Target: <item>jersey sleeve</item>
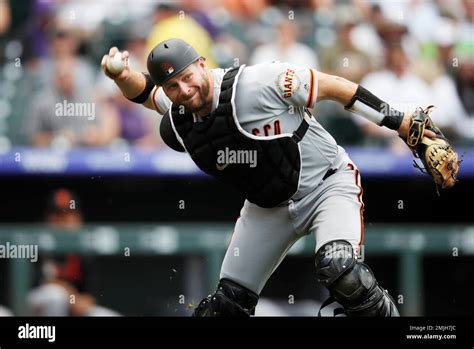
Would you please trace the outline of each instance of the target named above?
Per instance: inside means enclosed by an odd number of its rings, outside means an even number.
[[[261,92],[263,101],[276,109],[279,107],[285,109],[289,106],[314,108],[317,97],[317,71],[310,67],[303,67],[284,62],[274,61],[270,63],[263,64],[261,71],[262,76],[260,82],[263,84]]]
[[[171,101],[166,95],[161,87],[159,87],[153,91],[152,99],[154,106],[156,110],[159,114],[164,115],[169,108],[171,107]]]

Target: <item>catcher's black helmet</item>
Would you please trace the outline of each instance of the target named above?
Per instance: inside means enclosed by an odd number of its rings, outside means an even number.
[[[150,53],[147,60],[147,65],[148,71],[155,85],[163,85],[168,80],[179,74],[183,70],[198,59],[200,58],[200,56],[193,47],[183,40],[175,38],[163,41],[156,45]]]

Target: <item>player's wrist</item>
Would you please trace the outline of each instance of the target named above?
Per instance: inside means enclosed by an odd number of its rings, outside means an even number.
[[[115,82],[121,91],[124,97],[128,99],[128,98],[132,98],[139,95],[143,89],[146,83],[141,73],[133,71],[129,71],[126,75],[116,79]]]
[[[405,118],[405,114],[394,109],[389,107],[389,110],[382,120],[380,126],[384,126],[393,130],[399,130]]]
[[[411,114],[411,113],[406,112],[408,113],[405,113],[400,123],[400,125],[397,130],[398,134],[403,137],[406,137],[407,135],[408,130],[410,122]]]
[[[126,96],[127,99],[135,103],[141,104],[145,103],[148,99],[152,91],[155,86],[152,80],[150,75],[147,73],[141,73],[141,75],[140,79],[144,79],[145,80],[143,89],[141,90],[139,94],[132,98]]]

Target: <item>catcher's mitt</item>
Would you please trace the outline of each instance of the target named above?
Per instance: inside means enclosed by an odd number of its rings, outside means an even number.
[[[446,189],[453,187],[457,180],[457,176],[460,162],[457,155],[451,147],[448,140],[434,123],[429,115],[433,106],[429,106],[424,110],[418,107],[411,117],[408,135],[405,141],[412,151],[415,157],[420,159],[423,165],[419,165],[415,160],[413,165],[418,168],[424,173],[430,174],[437,186]],[[433,139],[423,136],[425,128],[435,133],[437,137]]]

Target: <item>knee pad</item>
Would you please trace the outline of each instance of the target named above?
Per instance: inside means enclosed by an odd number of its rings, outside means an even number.
[[[258,301],[258,295],[244,287],[228,279],[221,279],[215,293],[203,299],[193,313],[193,316],[198,317],[247,317],[254,314],[256,305]]]
[[[364,263],[358,262],[351,244],[343,240],[335,240],[324,245],[316,252],[316,274],[319,282],[328,288],[331,296],[343,306],[348,316],[399,316],[395,303],[388,293],[378,284],[371,269]]]

